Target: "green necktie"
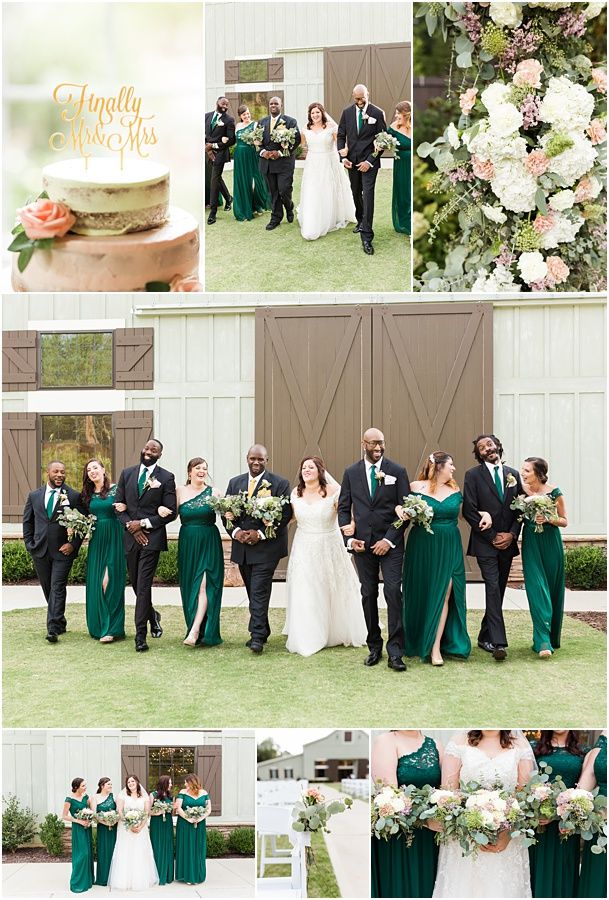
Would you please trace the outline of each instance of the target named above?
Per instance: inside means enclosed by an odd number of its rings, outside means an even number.
[[[359,134],[363,125],[363,116],[362,109],[358,107],[358,124],[357,128]]]
[[[503,486],[501,479],[499,475],[499,466],[495,464],[494,469],[494,479],[499,498],[503,501],[504,497],[504,493]]]
[[[144,489],[144,484],[145,484],[148,473],[146,468],[144,468],[141,473],[138,480],[138,496],[141,497]]]
[[[57,489],[53,489],[50,494],[48,499],[46,508],[47,512],[48,519],[50,520],[53,516],[55,496]]]
[[[214,113],[212,117],[211,124],[211,129],[213,130],[219,117],[217,113]]]
[[[374,498],[375,493],[377,485],[376,474],[376,468],[373,464],[370,469],[370,480],[371,496]]]

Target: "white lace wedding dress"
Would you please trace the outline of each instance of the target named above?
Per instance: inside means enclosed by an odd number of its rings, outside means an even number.
[[[335,505],[336,495],[329,495],[310,504],[293,491],[291,501],[297,524],[289,559],[286,582],[287,592],[286,622],[283,633],[288,635],[286,646],[289,651],[308,657],[327,646],[363,646],[366,642],[367,631],[361,601],[360,585],[339,529]]]
[[[528,851],[518,837],[510,840],[505,850],[495,853],[479,852],[477,857],[470,856],[464,857],[457,841],[452,841],[440,847],[436,880],[433,894],[433,898],[528,898],[532,896],[531,891]],[[461,759],[460,781],[462,786],[473,780],[490,789],[497,782],[507,791],[512,791],[517,786],[519,761],[524,758],[531,760],[531,770],[535,768],[534,755],[525,738],[521,742],[492,759],[477,747],[461,745],[449,740],[444,753]]]
[[[307,154],[304,164],[299,203],[297,214],[302,236],[306,240],[315,240],[331,231],[343,228],[348,224],[356,222],[355,207],[347,173],[340,161],[334,138],[338,127],[328,124],[326,128],[317,132],[306,129]]]
[[[111,889],[142,891],[160,883],[147,825],[138,833],[127,830],[123,822],[119,822],[117,829],[117,838],[109,872],[108,885]],[[122,790],[119,797],[124,803],[124,811],[135,809],[143,811],[147,800],[147,795],[143,790],[141,798],[128,796],[126,790]]]

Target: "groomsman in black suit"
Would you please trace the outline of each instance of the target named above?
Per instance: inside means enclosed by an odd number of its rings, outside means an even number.
[[[121,471],[114,502],[126,505],[126,511],[117,514],[125,529],[124,544],[130,581],[136,596],[135,617],[135,650],[142,653],[149,649],[146,641],[148,621],[150,622],[152,638],[160,638],[163,632],[160,613],[152,607],[152,584],[161,551],[167,550],[167,540],[166,525],[175,519],[177,514],[176,489],[174,475],[157,464],[162,455],[163,445],[159,440],[150,439],[141,451],[140,463]],[[159,513],[159,507],[165,507],[172,512],[163,518]]]
[[[388,618],[387,650],[389,667],[396,671],[406,671],[406,666],[403,661],[404,643],[402,612],[402,570],[405,525],[396,529],[393,524],[396,519],[395,508],[411,490],[406,469],[385,457],[385,442],[383,433],[374,427],[364,433],[362,441],[364,457],[345,470],[338,503],[338,521],[341,528],[355,519],[355,537],[345,538],[347,547],[353,554],[360,582],[363,608],[368,630],[367,640],[369,652],[364,665],[373,666],[381,660],[383,643],[379,624],[378,605],[379,582],[382,571]]]
[[[383,110],[370,103],[366,86],[359,84],[353,88],[353,104],[343,110],[337,131],[337,148],[341,156],[344,166],[348,171],[356,212],[357,224],[353,232],[360,234],[363,249],[369,256],[375,252],[372,243],[374,236],[373,227],[375,183],[380,166],[380,156],[374,156],[374,141],[377,134],[386,129],[385,116]],[[340,152],[346,149],[346,155]]]
[[[205,120],[205,139],[206,167],[211,168],[210,183],[210,211],[207,221],[210,225],[216,222],[219,193],[221,193],[225,202],[224,208],[226,212],[230,211],[233,199],[222,177],[224,165],[230,161],[230,147],[235,144],[235,119],[228,114],[229,102],[226,97],[218,97],[215,111],[206,113]]]
[[[510,509],[511,502],[523,489],[518,471],[502,463],[503,449],[500,441],[495,435],[481,435],[473,441],[475,457],[479,464],[465,473],[463,495],[463,515],[471,529],[467,554],[476,557],[485,585],[485,611],[478,638],[478,646],[493,655],[495,660],[502,661],[506,658],[508,644],[503,616],[502,605],[513,558],[519,553],[517,540],[521,529],[516,512]],[[487,512],[491,519],[490,525],[481,520],[482,512]]]
[[[282,113],[282,102],[280,97],[272,97],[269,102],[269,116],[264,117],[259,123],[264,129],[261,147],[259,154],[260,158],[259,167],[266,180],[271,196],[272,207],[270,220],[266,227],[269,231],[278,227],[282,220],[285,207],[287,223],[292,223],[294,219],[294,205],[292,197],[296,152],[301,140],[296,119]],[[283,150],[281,144],[272,140],[271,135],[275,128],[296,129],[295,140],[288,151]]]
[[[64,463],[52,460],[47,467],[47,484],[28,494],[23,514],[23,535],[25,546],[32,558],[47,604],[47,629],[46,640],[56,644],[59,636],[67,631],[65,613],[67,582],[70,570],[82,544],[82,539],[77,537],[69,539],[67,529],[57,521],[62,511],[71,508],[84,512],[78,492],[65,483],[66,473]]]
[[[228,529],[232,539],[231,561],[237,563],[248,594],[250,616],[248,628],[251,636],[246,645],[256,654],[263,653],[263,647],[271,633],[268,614],[274,572],[281,558],[288,554],[287,527],[292,515],[291,503],[284,506],[280,523],[276,527],[276,538],[266,538],[260,519],[243,514],[234,520],[232,530]],[[246,458],[248,473],[231,478],[226,490],[226,495],[232,495],[245,491],[250,496],[264,496],[289,497],[290,493],[289,481],[267,469],[268,455],[266,448],[258,443],[249,448]],[[228,522],[224,519],[225,528]]]

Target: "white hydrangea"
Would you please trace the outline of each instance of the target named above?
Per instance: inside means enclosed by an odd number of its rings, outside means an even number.
[[[606,3],[594,3],[590,2],[584,11],[585,20],[589,20],[598,16],[606,7]]]
[[[554,10],[566,8],[570,6],[571,4],[570,0],[567,2],[545,2],[545,0],[541,0],[541,2],[529,2],[528,6],[532,8],[539,7],[543,7],[547,9]]]
[[[522,21],[522,8],[520,3],[506,2],[490,2],[489,14],[494,23],[500,26],[511,28],[517,27]]]
[[[554,216],[553,224],[551,228],[541,234],[541,247],[546,250],[558,247],[562,243],[571,243],[584,223],[584,218],[578,217],[573,221],[566,216],[559,213]]]
[[[550,78],[546,92],[540,104],[539,119],[554,126],[555,130],[571,133],[579,130],[583,131],[589,125],[594,109],[594,97],[581,85],[575,83],[565,76]]]
[[[556,156],[550,158],[548,171],[560,177],[563,187],[570,187],[581,177],[591,169],[598,155],[596,150],[589,139],[579,134],[571,133],[570,137],[574,144]],[[545,150],[552,133],[548,133],[541,138],[541,147]]]
[[[590,193],[591,199],[596,199],[603,190],[603,183],[600,179],[593,175],[589,175],[588,178],[590,185]]]
[[[461,144],[459,136],[458,131],[455,125],[451,122],[448,126],[446,130],[446,138],[448,142],[453,149],[458,149]]]
[[[505,136],[498,133],[495,129],[491,128],[489,120],[485,119],[482,123],[480,129],[474,138],[468,136],[466,144],[471,154],[475,155],[484,160],[491,160],[496,163],[505,160],[524,160],[527,153],[527,146],[526,141],[523,137],[516,133]]]
[[[502,207],[494,207],[487,205],[482,205],[481,209],[485,217],[496,224],[502,224],[507,221],[507,217],[503,211]]]
[[[423,236],[429,231],[430,223],[425,215],[418,211],[414,211],[412,218],[412,228],[413,240],[417,240]]]
[[[489,112],[499,105],[502,105],[508,102],[508,98],[511,92],[511,87],[501,82],[493,82],[481,93],[480,100]]]
[[[491,130],[502,137],[507,137],[519,131],[523,122],[523,116],[516,106],[510,103],[504,103],[493,107],[489,112],[489,119],[491,126]]]
[[[517,266],[525,283],[529,284],[543,280],[547,274],[548,268],[543,256],[539,251],[534,251],[530,252],[525,252],[521,254],[517,262]]]
[[[483,293],[493,293],[505,291],[521,291],[521,286],[515,283],[511,272],[504,265],[497,265],[494,270],[490,273],[486,269],[482,268],[478,270],[478,276],[472,287],[472,291]]]
[[[575,192],[569,189],[565,189],[555,194],[549,199],[549,205],[553,210],[562,211],[572,208],[575,201]]]
[[[491,182],[492,191],[506,209],[513,212],[530,212],[536,208],[535,197],[538,185],[535,177],[531,175],[521,161],[507,160],[495,164],[495,175]]]

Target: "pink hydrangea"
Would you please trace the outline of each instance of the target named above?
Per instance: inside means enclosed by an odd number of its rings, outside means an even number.
[[[594,145],[603,143],[607,138],[607,133],[603,122],[599,119],[593,119],[588,127],[586,131],[591,141]]]
[[[492,180],[495,175],[495,170],[493,162],[489,160],[483,160],[474,155],[472,158],[472,167],[474,175],[478,178],[489,181]]]
[[[592,184],[588,176],[584,175],[578,184],[575,189],[575,201],[579,203],[585,202],[594,199],[594,193]]]
[[[540,150],[533,150],[527,157],[525,161],[525,167],[530,174],[536,177],[543,175],[548,169],[550,162],[544,151]]]
[[[570,273],[570,269],[559,256],[546,256],[546,262],[548,269],[546,280],[553,282],[554,285],[562,283],[566,281]]]
[[[591,78],[598,91],[603,94],[606,94],[607,90],[607,75],[606,70],[599,68],[593,68],[591,71]]]
[[[550,212],[546,215],[538,214],[533,222],[533,226],[536,232],[541,233],[547,232],[551,230],[555,223],[555,216],[553,212]]]
[[[470,88],[460,95],[459,102],[461,110],[465,115],[469,115],[476,102],[476,97],[478,93],[478,88]]]
[[[540,76],[543,71],[543,66],[537,59],[529,58],[518,63],[513,79],[514,84],[520,86],[524,86],[528,85],[535,88],[541,87],[541,80]]]

